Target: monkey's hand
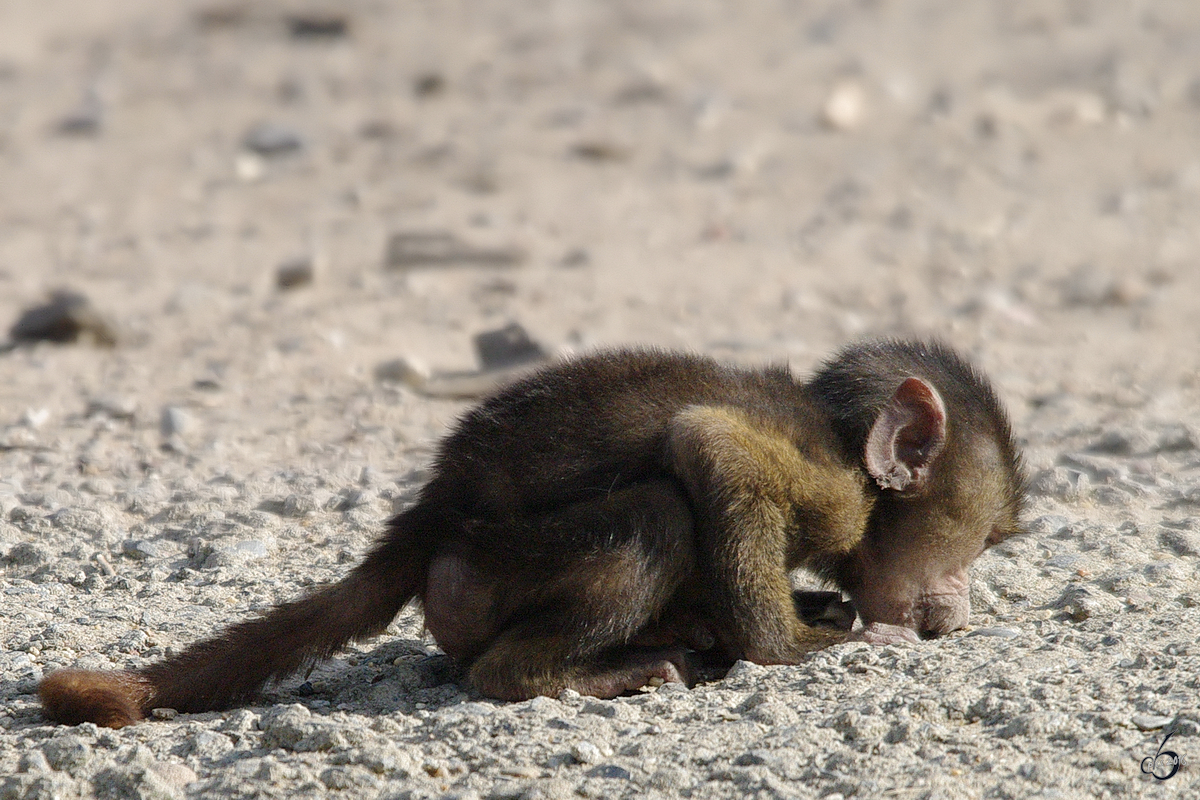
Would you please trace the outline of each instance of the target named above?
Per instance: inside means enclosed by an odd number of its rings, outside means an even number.
[[[882,623],[874,622],[866,625],[862,628],[851,633],[846,641],[856,641],[879,645],[894,644],[919,644],[920,640],[916,632],[910,628]]]
[[[797,614],[808,626],[830,627],[847,632],[851,630],[856,619],[856,610],[851,602],[843,600],[841,594],[835,591],[794,590],[792,596]]]

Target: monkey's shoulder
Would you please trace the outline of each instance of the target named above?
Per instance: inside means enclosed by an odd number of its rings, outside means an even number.
[[[511,507],[538,508],[587,493],[663,476],[670,471],[665,461],[672,420],[690,407],[720,407],[736,409],[741,417],[773,436],[796,441],[802,453],[820,444],[818,429],[828,431],[828,424],[805,390],[785,369],[751,369],[723,365],[708,357],[657,350],[621,350],[603,352],[551,365],[507,387],[468,411],[442,442],[427,494],[472,511]]]

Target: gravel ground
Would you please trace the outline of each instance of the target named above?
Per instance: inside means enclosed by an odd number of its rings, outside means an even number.
[[[1200,574],[1200,240],[1200,5],[1184,1],[681,2],[185,3],[8,0],[0,13],[0,324],[34,337],[40,319],[21,315],[64,288],[55,311],[76,343],[19,342],[0,361],[0,798],[367,797],[1184,797],[1200,795]],[[603,701],[571,695],[503,705],[471,694],[409,611],[378,638],[270,689],[252,707],[151,721],[118,731],[45,725],[33,693],[40,676],[57,667],[135,668],[224,625],[343,575],[420,484],[433,446],[477,388],[472,336],[517,321],[550,354],[637,342],[691,349],[741,363],[787,362],[801,375],[840,344],[864,334],[938,334],[980,362],[1007,401],[1033,476],[1028,534],[988,551],[973,571],[971,628],[918,646],[837,645],[792,668],[738,664],[724,680]],[[1141,771],[1166,737],[1183,765],[1165,782]]]

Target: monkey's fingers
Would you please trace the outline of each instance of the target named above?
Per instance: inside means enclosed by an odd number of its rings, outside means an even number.
[[[39,692],[47,717],[57,723],[73,725],[89,720],[102,727],[120,728],[143,719],[141,708],[153,691],[149,682],[135,673],[63,669],[53,672],[40,683]]]
[[[849,636],[848,641],[859,641],[877,645],[896,644],[920,644],[920,639],[916,631],[906,627],[882,623],[873,622],[854,632]]]

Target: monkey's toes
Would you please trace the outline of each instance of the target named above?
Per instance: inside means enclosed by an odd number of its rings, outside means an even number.
[[[851,634],[847,641],[859,641],[877,645],[896,644],[916,644],[921,642],[917,632],[909,628],[885,623],[871,622],[862,629]]]
[[[623,663],[609,671],[594,676],[577,689],[582,694],[587,694],[607,699],[640,689],[646,686],[657,686],[666,683],[678,683],[688,686],[692,685],[691,674],[685,652],[682,648],[672,648],[629,653]]]

